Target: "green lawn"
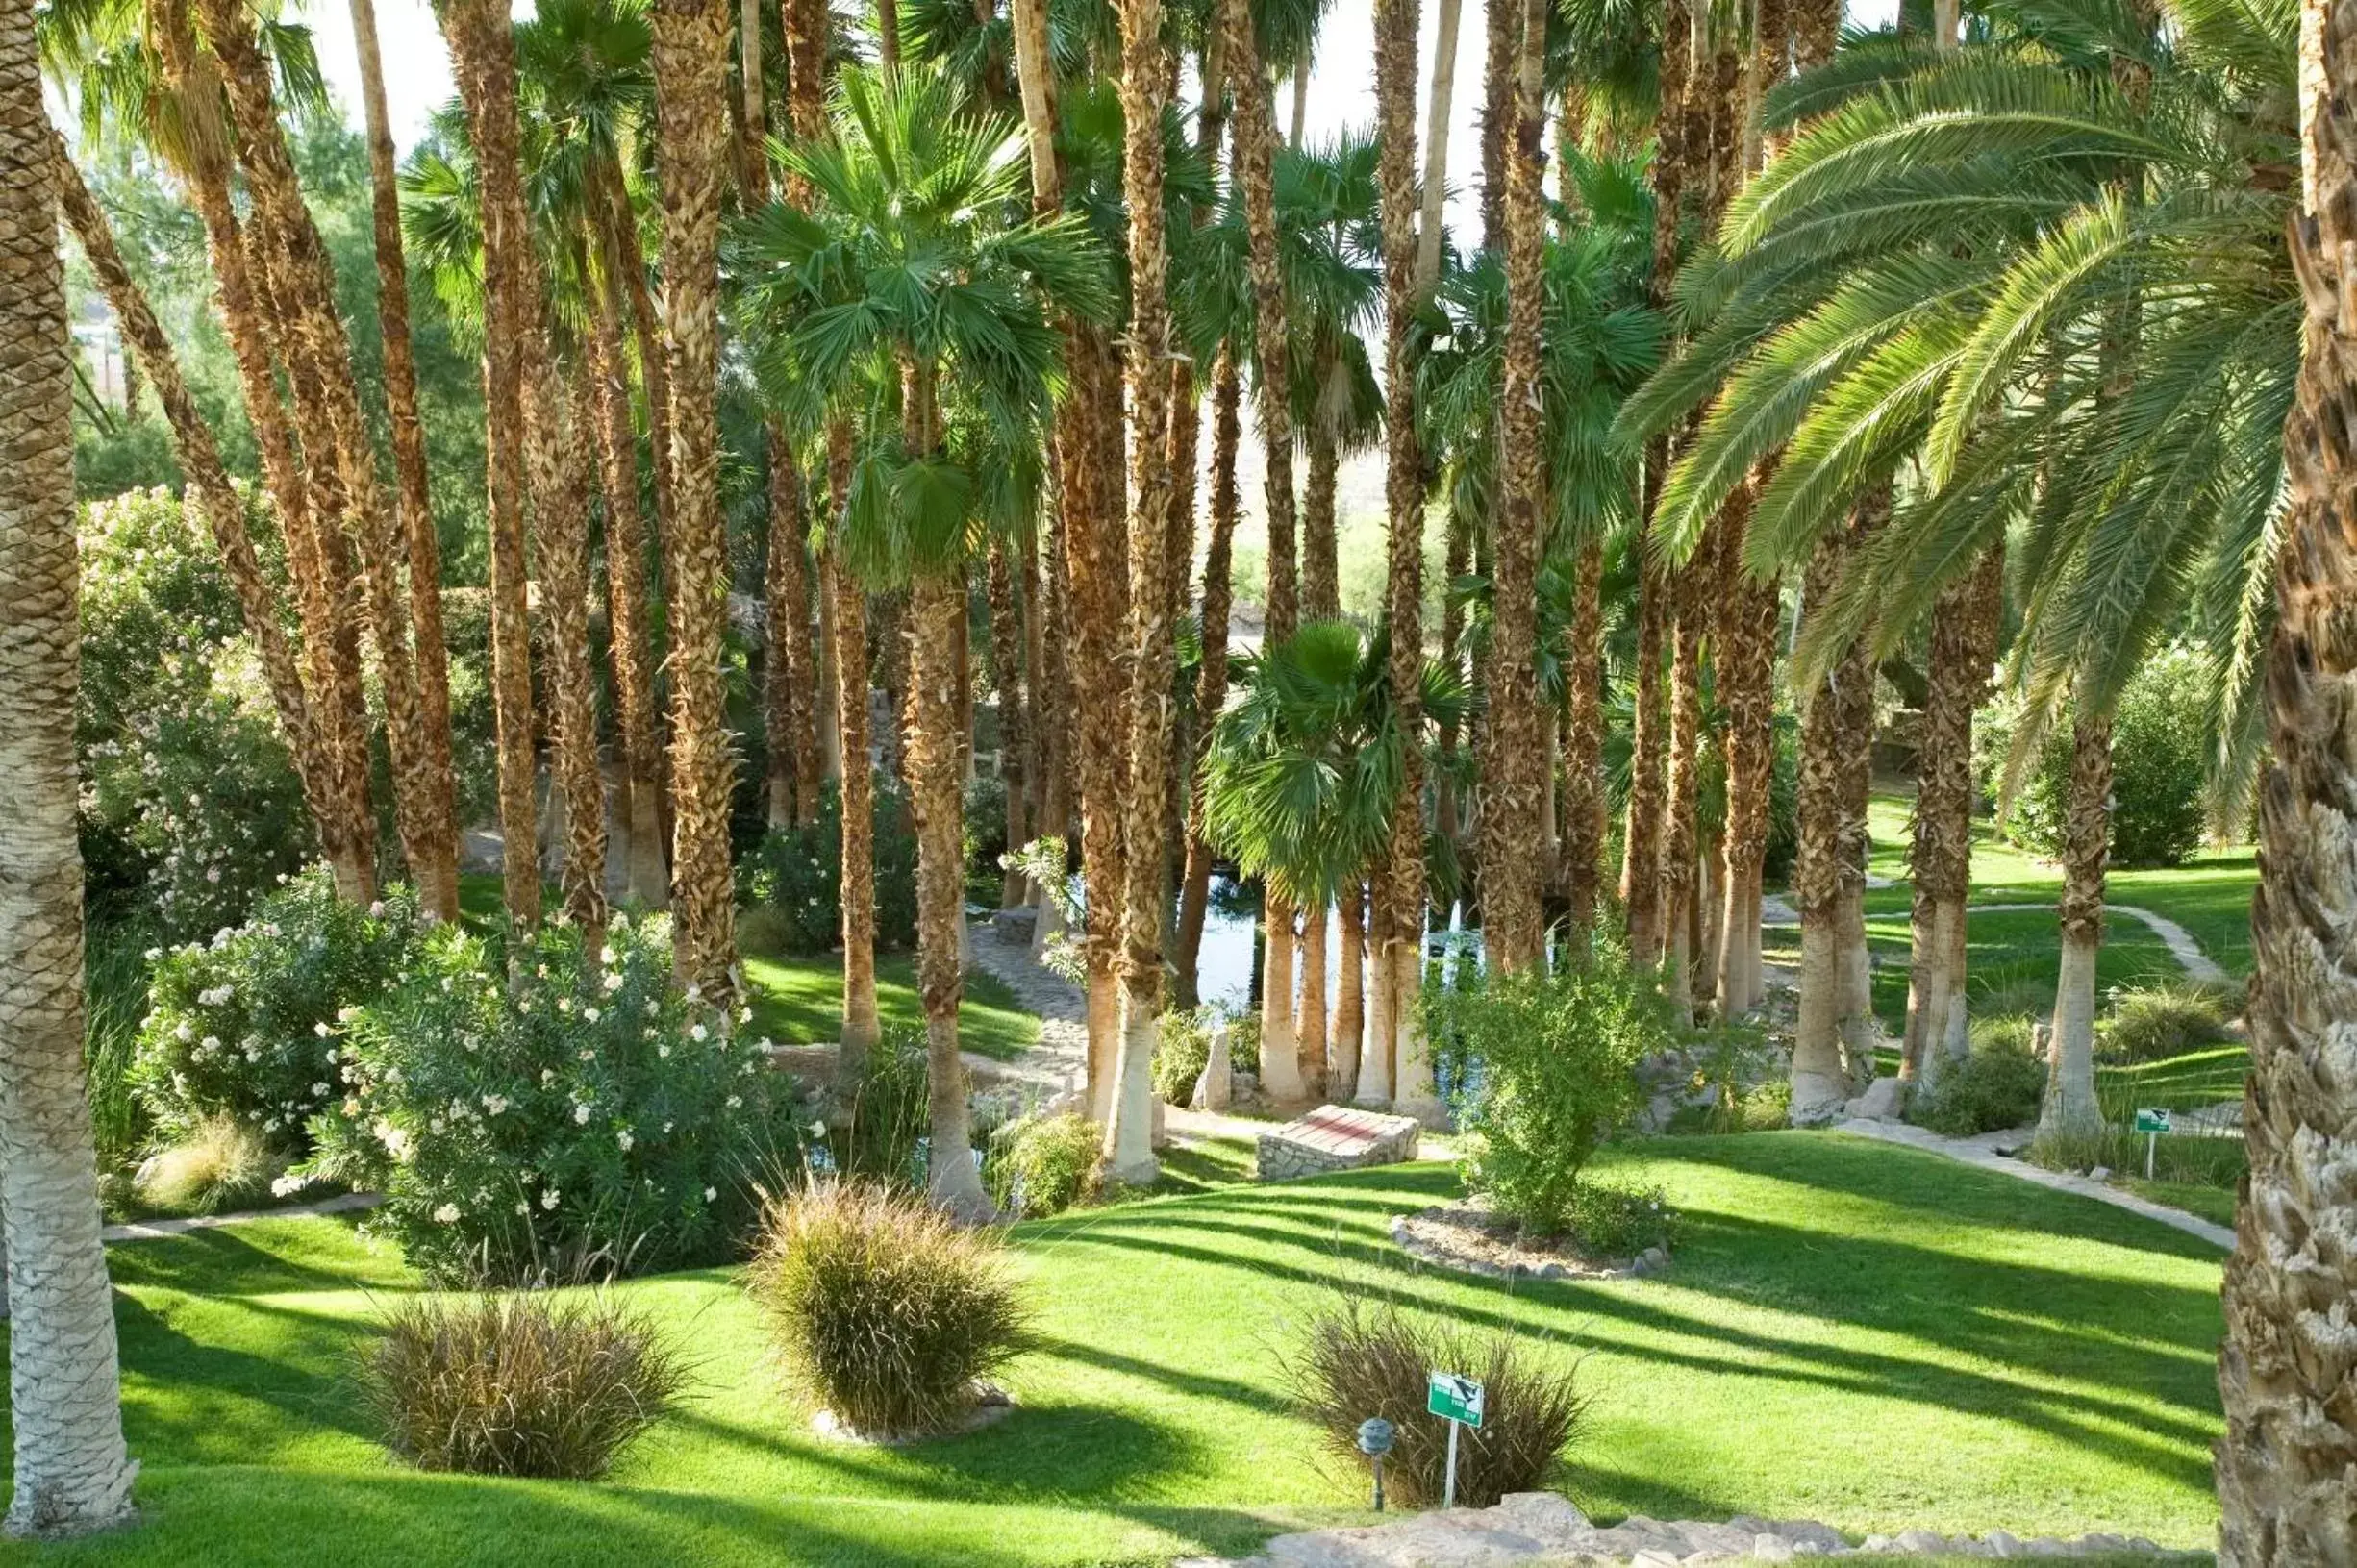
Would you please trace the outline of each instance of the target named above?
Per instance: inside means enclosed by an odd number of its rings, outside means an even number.
[[[1652,1140],[1607,1152],[1614,1175],[1664,1184],[1686,1217],[1675,1268],[1664,1278],[1604,1284],[1499,1283],[1408,1271],[1384,1238],[1387,1217],[1454,1191],[1447,1167],[1429,1165],[1146,1201],[1020,1227],[1014,1235],[1038,1310],[1038,1348],[1012,1370],[1017,1412],[973,1435],[894,1452],[832,1446],[811,1434],[807,1406],[782,1386],[757,1317],[725,1270],[628,1285],[673,1323],[702,1366],[694,1407],[642,1443],[603,1485],[498,1481],[414,1474],[388,1461],[367,1435],[344,1371],[373,1301],[413,1286],[389,1251],[334,1221],[284,1220],[114,1248],[130,1440],[141,1461],[142,1529],[44,1552],[0,1548],[0,1560],[69,1563],[410,1563],[1020,1565],[1158,1562],[1190,1552],[1241,1553],[1279,1527],[1355,1516],[1360,1480],[1320,1462],[1312,1432],[1284,1411],[1272,1357],[1304,1310],[1334,1290],[1379,1290],[1481,1327],[1514,1327],[1550,1336],[1549,1356],[1583,1361],[1592,1423],[1562,1484],[1597,1516],[1814,1516],[1851,1531],[2008,1529],[2023,1536],[2102,1530],[2204,1546],[2216,1527],[2207,1448],[2219,1427],[2214,1374],[2219,1260],[2200,1242],[2105,1207],[1899,1149],[1829,1133]]]

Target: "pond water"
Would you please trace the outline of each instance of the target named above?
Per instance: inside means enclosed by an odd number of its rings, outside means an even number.
[[[1198,962],[1198,992],[1201,1002],[1241,1011],[1250,1004],[1261,963],[1258,893],[1226,878],[1214,878]],[[1341,985],[1341,919],[1338,911],[1328,911],[1328,1006],[1330,1009]],[[1477,933],[1463,932],[1461,909],[1452,909],[1448,935],[1477,939]],[[1448,937],[1437,931],[1427,940],[1436,949]]]

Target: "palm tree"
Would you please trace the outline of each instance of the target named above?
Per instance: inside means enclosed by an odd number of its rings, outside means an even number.
[[[718,0],[657,0],[653,12],[653,57],[658,101],[657,159],[664,218],[664,335],[676,499],[665,548],[668,564],[674,826],[672,866],[677,972],[711,997],[732,996],[735,988],[734,885],[727,829],[735,759],[724,710],[722,637],[727,614],[728,558],[718,493],[718,231],[729,131],[726,85],[728,9]]]
[[[1422,539],[1425,495],[1414,396],[1416,318],[1429,286],[1417,268],[1419,206],[1415,183],[1418,0],[1376,0],[1374,13],[1379,202],[1385,278],[1385,386],[1395,388],[1387,417],[1387,623],[1391,699],[1403,734],[1422,729]],[[1368,1008],[1369,1044],[1363,1059],[1385,1069],[1380,1075],[1361,1067],[1361,1099],[1396,1098],[1403,1109],[1426,1118],[1439,1115],[1428,1058],[1415,1033],[1416,1002],[1422,979],[1426,892],[1423,847],[1423,783],[1420,747],[1404,747],[1382,894],[1373,903],[1383,913],[1375,968],[1380,979]]]
[[[0,827],[0,1180],[10,1293],[11,1417],[14,1435],[13,1492],[6,1523],[11,1533],[69,1534],[117,1525],[129,1515],[133,1474],[121,1430],[115,1328],[100,1224],[95,1157],[83,1058],[83,908],[74,758],[77,610],[70,353],[58,230],[55,143],[47,127],[31,7],[0,12],[0,273],[10,280],[0,309],[0,431],[6,431],[10,460],[0,467],[0,763],[13,783]]]
[[[372,0],[351,0],[351,16],[361,74],[370,168],[383,372],[395,473],[397,507],[408,567],[407,599],[415,640],[416,685],[429,780],[435,795],[431,812],[431,831],[450,840],[437,847],[421,876],[420,902],[438,919],[458,918],[455,787],[451,743],[448,657],[443,628],[439,540],[429,494],[429,479],[409,316],[408,281],[401,233],[400,198]]]
[[[2346,884],[2353,653],[2346,608],[2357,593],[2357,563],[2336,475],[2349,471],[2347,429],[2324,411],[2348,406],[2351,323],[2344,318],[2346,258],[2353,252],[2351,165],[2332,131],[2333,105],[2357,90],[2357,41],[2336,16],[2301,29],[2296,58],[2304,183],[2290,243],[2304,288],[2306,351],[2282,446],[2291,508],[2274,578],[2280,620],[2268,656],[2267,710],[2273,762],[2262,790],[2260,883],[2252,912],[2253,958],[2244,1132],[2248,1165],[2223,1287],[2225,1336],[2218,1363],[2227,1431],[2217,1449],[2220,1561],[2239,1565],[2330,1560],[2350,1548],[2347,1477],[2357,1462],[2357,1424],[2335,1412],[2350,1378],[2338,1304],[2357,1298],[2357,1256],[2319,1240],[2346,1232],[2356,1199],[2339,1159],[2357,1110],[2357,1080],[2331,1065],[2347,1009],[2347,906],[2329,890]]]
[[[1223,336],[1216,350],[1213,375],[1213,444],[1210,516],[1199,613],[1202,652],[1194,693],[1195,747],[1188,771],[1191,786],[1175,949],[1180,1003],[1191,1007],[1198,1000],[1197,978],[1214,856],[1204,821],[1208,804],[1202,775],[1203,756],[1216,719],[1227,705],[1230,678],[1228,639],[1233,592],[1232,551],[1239,511],[1237,458],[1241,436],[1241,377],[1232,337]]]
[[[774,203],[745,227],[741,300],[758,336],[761,381],[772,407],[789,408],[818,396],[869,412],[864,449],[856,455],[835,565],[847,576],[910,584],[911,651],[906,759],[918,834],[919,979],[930,1054],[933,1201],[964,1219],[987,1218],[992,1208],[968,1161],[965,1070],[958,1050],[963,868],[961,667],[966,632],[966,580],[982,477],[1006,464],[1008,446],[1034,438],[1059,368],[1051,312],[1062,309],[1094,320],[1111,309],[1101,255],[1079,217],[1021,218],[1022,163],[1013,120],[975,106],[940,68],[915,67],[900,73],[843,75],[831,137],[788,148],[785,166],[815,195],[811,210]]]

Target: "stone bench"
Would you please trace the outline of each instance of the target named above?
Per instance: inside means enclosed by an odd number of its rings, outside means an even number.
[[[1257,1174],[1260,1180],[1277,1180],[1410,1161],[1416,1157],[1420,1125],[1415,1118],[1325,1104],[1295,1120],[1258,1136]]]

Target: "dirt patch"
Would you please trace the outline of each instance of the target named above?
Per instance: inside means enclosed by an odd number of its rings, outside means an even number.
[[[1490,1278],[1617,1280],[1661,1272],[1670,1261],[1665,1248],[1653,1247],[1635,1258],[1596,1258],[1583,1255],[1572,1237],[1537,1238],[1523,1235],[1515,1221],[1493,1211],[1477,1197],[1438,1206],[1392,1219],[1390,1232],[1395,1243],[1420,1261]]]

